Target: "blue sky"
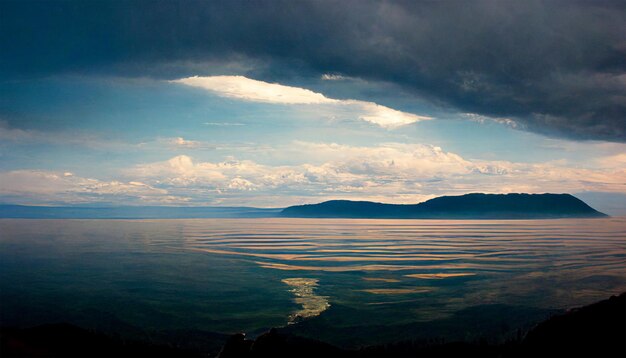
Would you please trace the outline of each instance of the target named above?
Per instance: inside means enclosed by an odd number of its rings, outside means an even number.
[[[197,36],[207,41],[171,42],[169,32],[144,33],[141,16],[123,31],[107,25],[106,17],[130,11],[112,2],[99,16],[96,7],[74,3],[35,3],[31,11],[11,2],[3,4],[5,14],[22,14],[23,24],[8,20],[2,26],[5,33],[22,26],[22,40],[1,38],[3,53],[7,53],[0,72],[0,202],[37,205],[211,205],[275,207],[333,199],[370,200],[409,204],[441,195],[456,195],[471,192],[565,192],[577,194],[602,210],[622,214],[626,196],[626,153],[621,104],[617,99],[602,103],[593,96],[579,97],[596,87],[616,99],[626,94],[622,63],[598,69],[594,58],[580,64],[570,79],[564,69],[573,66],[560,56],[548,59],[557,62],[561,77],[553,82],[532,82],[534,66],[520,75],[513,58],[518,52],[509,53],[493,66],[508,69],[506,75],[473,62],[449,63],[454,72],[432,66],[453,61],[427,49],[410,58],[400,50],[414,46],[385,20],[368,39],[339,36],[334,40],[360,51],[361,62],[347,63],[340,43],[317,43],[314,51],[298,41],[295,49],[266,45],[266,53],[238,37],[231,28],[239,26],[241,32],[253,31],[254,15],[242,23],[226,18],[226,37],[232,36],[228,46],[214,38],[212,30],[201,27]],[[280,38],[284,26],[299,27],[279,15],[271,2],[262,2],[264,10],[281,29],[265,29]],[[365,10],[383,13],[392,21],[400,4],[363,3]],[[607,45],[620,38],[590,15],[587,23],[597,27]],[[183,19],[175,18],[168,26],[181,31],[180,37],[191,36]],[[69,30],[55,24],[62,18],[82,17]],[[44,9],[58,5],[61,18],[49,20]],[[66,49],[51,46],[52,35],[67,39]],[[551,87],[550,95],[533,96],[525,91],[535,86],[537,93]],[[218,3],[209,3],[225,13],[237,15],[242,8],[222,9]],[[485,49],[500,47],[477,35]],[[471,56],[473,49],[457,48],[457,56]],[[479,7],[499,8],[496,3],[476,2]],[[146,19],[161,13],[148,7]],[[83,54],[78,56],[68,44],[79,46]],[[418,31],[420,27],[406,19],[408,28]],[[445,20],[445,9],[426,9],[437,12]],[[84,18],[99,19],[92,27]],[[108,40],[107,49],[98,44],[103,38]],[[567,36],[582,36],[575,30]],[[514,14],[522,10],[504,8]],[[285,34],[284,41],[296,41]],[[380,48],[389,45],[383,56]],[[157,45],[141,47],[151,41]]]

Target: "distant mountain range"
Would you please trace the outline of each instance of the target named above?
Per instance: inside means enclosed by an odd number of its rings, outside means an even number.
[[[582,201],[569,194],[482,194],[477,193],[458,196],[445,196],[432,199],[422,203],[406,205],[380,203],[364,201],[332,200],[322,203],[269,209],[246,207],[181,207],[147,206],[97,207],[75,206],[38,206],[0,205],[0,218],[93,219],[164,219],[187,218],[263,218],[280,217],[313,218],[430,219],[522,219],[603,217],[608,216],[597,211]]]
[[[358,218],[413,219],[518,219],[606,217],[607,215],[597,211],[579,199],[569,194],[488,194],[475,193],[458,196],[444,196],[436,198],[417,204],[402,205],[360,201],[334,200],[316,204],[293,206],[284,209],[279,215],[285,217],[322,218]]]

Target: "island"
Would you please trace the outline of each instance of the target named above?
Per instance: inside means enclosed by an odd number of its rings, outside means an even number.
[[[389,204],[365,201],[333,200],[320,203],[287,207],[280,212],[280,216],[296,218],[352,218],[375,219],[538,219],[561,218],[592,218],[607,217],[607,215],[594,209],[581,200],[569,194],[526,194],[522,193],[508,194],[494,194],[473,193],[457,196],[445,196],[434,198],[418,204]]]

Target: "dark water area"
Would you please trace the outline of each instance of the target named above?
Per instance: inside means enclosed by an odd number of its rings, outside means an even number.
[[[272,327],[346,348],[410,338],[465,340],[487,339],[497,341],[509,338],[564,309],[586,305],[626,290],[626,218],[502,221],[290,219],[289,219],[100,220],[0,220],[0,325],[22,327],[64,322],[121,336],[149,336],[154,340],[174,339],[175,333],[214,332],[216,341],[224,337],[220,335],[246,331],[252,337]]]

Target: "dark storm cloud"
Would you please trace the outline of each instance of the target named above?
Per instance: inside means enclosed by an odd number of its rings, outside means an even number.
[[[527,1],[435,2],[299,1],[233,2],[29,2],[3,3],[0,15],[1,39],[0,74],[5,78],[38,76],[62,73],[101,73],[169,78],[216,73],[229,63],[264,65],[258,75],[266,79],[288,80],[295,73],[317,75],[327,72],[395,83],[420,96],[461,111],[517,119],[531,131],[574,138],[626,141],[626,6],[624,2],[531,2]]]

